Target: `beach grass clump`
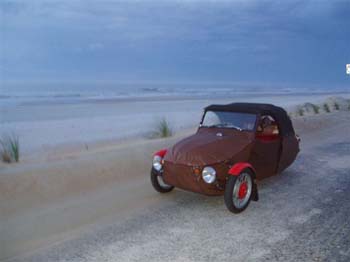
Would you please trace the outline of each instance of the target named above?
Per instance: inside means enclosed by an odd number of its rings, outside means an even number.
[[[154,137],[164,138],[169,137],[170,137],[173,135],[173,131],[168,121],[164,118],[163,118],[157,123],[156,124],[154,133]]]
[[[8,163],[15,162],[19,162],[20,154],[20,149],[19,138],[17,135],[13,134],[12,135],[8,135],[4,136],[0,139],[0,146],[1,146],[0,150],[0,154],[2,161]]]
[[[312,104],[312,107],[315,114],[319,114],[320,108],[318,105]]]
[[[340,110],[340,106],[336,101],[334,104],[335,111],[336,109],[337,111]]]
[[[303,108],[298,108],[298,111],[297,112],[299,116],[303,116],[304,115],[304,111]]]
[[[326,113],[330,113],[331,112],[330,109],[329,105],[326,103],[324,103],[323,106],[323,108]]]

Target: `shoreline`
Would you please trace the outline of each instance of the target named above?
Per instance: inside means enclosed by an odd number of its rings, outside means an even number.
[[[66,96],[57,96],[37,97],[42,99],[25,101],[15,102],[16,96],[12,99],[12,96],[6,96],[0,97],[0,106],[2,101],[3,102],[2,106],[7,107],[19,106],[54,105],[95,104],[124,103],[145,102],[166,101],[164,102],[185,101],[218,100],[232,99],[232,101],[245,99],[250,100],[260,100],[260,98],[271,98],[296,97],[315,96],[319,97],[338,96],[350,96],[350,91],[341,90],[339,91],[308,91],[286,92],[285,91],[277,92],[266,91],[266,92],[249,91],[243,92],[239,91],[235,93],[234,92],[227,94],[204,94],[192,93],[187,95],[171,94],[154,94],[139,96],[110,96],[112,97],[104,96],[99,97],[97,96],[82,96],[78,95]],[[6,98],[13,101],[6,103]],[[0,121],[4,121],[0,119]]]
[[[350,92],[340,91],[315,91],[307,92],[309,91],[300,92],[262,92],[252,91],[250,92],[243,92],[229,93],[228,95],[222,94],[215,94],[214,96],[193,94],[189,95],[170,94],[166,95],[160,94],[156,95],[156,94],[140,96],[128,97],[130,96],[116,96],[109,98],[107,96],[99,98],[97,97],[91,97],[77,96],[82,99],[69,102],[70,101],[65,101],[63,96],[61,101],[59,96],[54,98],[58,98],[57,101],[47,101],[39,102],[39,104],[52,104],[89,103],[118,103],[141,102],[152,102],[155,100],[169,101],[198,100],[209,100],[214,98],[216,100],[227,99],[227,97],[232,97],[233,100],[236,95],[239,99],[246,98],[251,99],[251,96],[268,97],[303,96],[307,95],[310,96],[332,96],[349,95]],[[25,102],[20,105],[34,105],[38,104],[38,101],[34,101],[32,102]],[[74,98],[75,96],[71,96]]]

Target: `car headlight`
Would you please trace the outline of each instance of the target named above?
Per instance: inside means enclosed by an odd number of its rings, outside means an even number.
[[[213,183],[215,181],[216,177],[216,172],[214,168],[207,166],[209,167],[205,167],[202,172],[202,177],[205,182],[209,184]]]
[[[161,171],[162,167],[162,157],[161,157],[157,155],[155,155],[153,159],[153,168],[158,171]]]

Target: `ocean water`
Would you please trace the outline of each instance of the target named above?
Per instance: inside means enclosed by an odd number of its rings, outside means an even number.
[[[138,99],[147,98],[147,99],[164,97],[165,98],[219,98],[256,95],[260,96],[269,95],[308,94],[339,94],[350,91],[344,88],[334,88],[330,89],[315,87],[286,87],[275,85],[274,86],[227,84],[218,83],[204,84],[191,84],[141,83],[135,84],[125,83],[127,84],[103,83],[86,84],[78,83],[60,83],[18,84],[11,84],[0,86],[0,105],[9,105],[28,104],[33,103],[37,104],[44,103],[69,103],[92,102],[107,100],[117,100]]]

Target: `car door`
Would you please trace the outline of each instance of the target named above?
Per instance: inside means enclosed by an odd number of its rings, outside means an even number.
[[[290,133],[283,137],[282,140],[281,155],[279,161],[278,169],[278,173],[280,173],[284,170],[290,165],[292,164],[296,157],[299,151],[299,140],[295,134],[294,133]]]
[[[260,119],[257,130],[255,142],[251,154],[250,162],[256,170],[257,178],[260,179],[265,178],[273,175],[277,173],[278,166],[280,158],[281,145],[282,141],[277,124],[271,116],[262,116]],[[264,118],[264,117],[268,117],[270,120],[270,122],[266,124],[262,123]]]

